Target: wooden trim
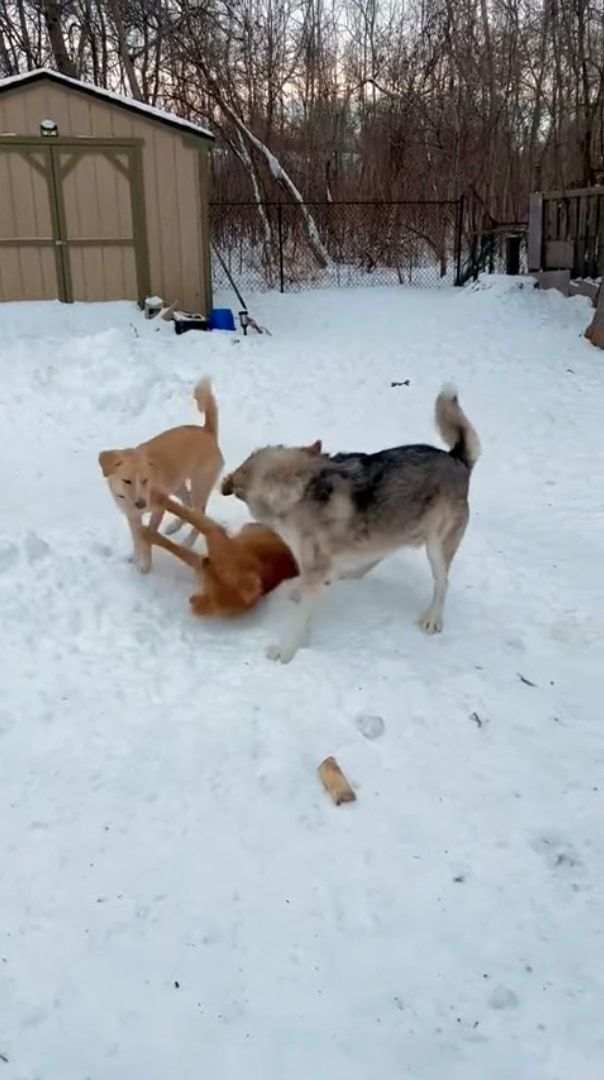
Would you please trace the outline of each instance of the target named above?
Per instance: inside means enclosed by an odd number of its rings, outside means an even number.
[[[139,292],[139,305],[143,308],[145,299],[151,292],[147,226],[146,221],[144,179],[142,164],[142,155],[140,147],[133,147],[129,153],[130,165],[130,185],[132,221],[138,292]]]
[[[75,165],[78,159],[78,155],[76,153],[72,153],[70,157],[67,160],[60,163],[60,177],[62,182],[66,178]]]
[[[544,200],[557,200],[585,196],[597,196],[604,195],[604,186],[593,187],[549,192],[543,192],[542,196]]]
[[[46,178],[48,171],[47,167],[39,161],[37,161],[33,155],[33,149],[23,149],[21,150],[17,149],[18,156],[22,158],[30,167],[33,167],[38,174]]]
[[[58,146],[62,148],[76,148],[80,149],[106,147],[110,149],[116,149],[121,147],[126,149],[144,145],[144,140],[140,138],[108,137],[101,138],[84,136],[72,137],[15,136],[11,135],[0,135],[0,149],[9,149],[21,146],[30,147],[34,146],[38,147],[42,146],[51,149]]]
[[[205,313],[208,318],[213,306],[212,262],[211,253],[209,198],[210,172],[210,160],[208,152],[198,148],[199,156],[197,176],[198,176],[198,198],[201,223],[201,235],[199,239],[202,247],[201,255],[204,269],[204,291]]]
[[[0,247],[9,248],[18,248],[23,247],[27,248],[46,247],[51,247],[55,246],[57,242],[52,238],[29,238],[0,238]]]
[[[107,149],[104,156],[106,156],[108,160],[111,160],[117,171],[129,181],[131,181],[131,161],[130,154],[127,155],[127,164],[120,160],[119,154],[124,152],[117,149],[115,153]]]
[[[76,239],[72,238],[66,241],[66,246],[71,247],[83,248],[92,247],[109,247],[113,248],[118,247],[134,247],[134,237],[126,237],[124,238],[94,238]]]
[[[88,154],[101,155],[111,162],[126,179],[130,180],[130,169],[129,164],[125,164],[120,160],[118,155],[127,155],[129,160],[130,151],[137,147],[125,146],[111,146],[97,144],[92,146],[85,144],[62,145],[59,149],[71,153],[71,157],[61,165],[61,179],[65,178],[73,168],[77,161]]]
[[[50,150],[50,190],[52,206],[51,211],[53,215],[53,230],[56,238],[55,246],[58,268],[61,274],[61,285],[63,294],[58,297],[65,302],[73,302],[73,297],[70,258],[68,249],[65,242],[67,238],[65,209],[60,171],[61,165],[59,155],[56,151],[56,145],[51,145]],[[54,189],[54,200],[52,197]]]

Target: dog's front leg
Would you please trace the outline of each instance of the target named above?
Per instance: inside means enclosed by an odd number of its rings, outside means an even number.
[[[291,661],[299,649],[307,643],[309,638],[313,611],[318,598],[328,582],[328,576],[325,569],[310,571],[302,571],[299,583],[299,600],[295,607],[290,609],[289,622],[284,632],[282,642],[267,647],[266,654],[269,659],[285,664]]]
[[[141,573],[146,574],[151,570],[152,557],[150,544],[143,529],[141,521],[137,519],[128,517],[128,522],[131,533],[133,544],[133,560]]]

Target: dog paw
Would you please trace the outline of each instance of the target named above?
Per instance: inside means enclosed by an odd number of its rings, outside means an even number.
[[[214,613],[214,610],[210,600],[207,596],[202,593],[198,593],[189,597],[189,602],[192,612],[199,616],[206,616]]]
[[[265,652],[266,657],[271,661],[286,664],[292,660],[296,652],[296,648],[288,647],[281,645],[269,645]]]
[[[443,625],[442,616],[431,612],[427,612],[419,619],[419,627],[427,634],[434,634],[442,632]]]
[[[151,570],[152,562],[150,553],[145,552],[141,554],[135,555],[134,562],[138,570],[142,574],[148,574]]]

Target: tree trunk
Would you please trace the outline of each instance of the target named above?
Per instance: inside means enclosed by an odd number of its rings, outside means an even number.
[[[129,50],[125,26],[118,0],[109,0],[109,5],[115,28],[118,50],[123,66],[126,79],[132,98],[139,101],[143,101],[143,96],[135,69]]]
[[[602,283],[600,286],[596,310],[592,320],[585,332],[585,337],[595,346],[604,349],[604,289]]]
[[[263,142],[255,136],[248,126],[241,119],[224,99],[217,99],[222,109],[236,125],[241,135],[245,136],[248,140],[259,152],[263,154],[273,178],[287,190],[295,204],[299,207],[305,228],[308,243],[318,265],[322,268],[328,267],[330,260],[329,255],[321,240],[318,228],[313,216],[304,201],[301,194],[288,173],[277,158]]]
[[[241,130],[237,127],[237,133],[239,144],[239,156],[249,174],[254,194],[254,198],[262,224],[264,233],[264,255],[267,274],[269,282],[272,286],[273,276],[273,240],[271,227],[262,196],[254,163],[249,153]]]
[[[53,56],[58,71],[62,74],[73,78],[77,78],[76,66],[68,53],[61,24],[59,0],[44,0],[44,16],[48,33]]]

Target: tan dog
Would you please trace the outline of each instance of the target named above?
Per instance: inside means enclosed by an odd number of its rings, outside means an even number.
[[[192,568],[196,574],[203,591],[190,597],[190,603],[195,614],[202,616],[225,616],[241,614],[253,608],[260,599],[286,580],[298,576],[298,566],[289,548],[273,530],[258,524],[247,524],[235,536],[230,536],[224,528],[204,515],[198,514],[157,493],[157,501],[162,509],[166,509],[193,526],[205,537],[207,544],[207,556],[200,556],[171,541],[157,531],[144,528],[143,533],[148,543],[163,548]]]
[[[133,541],[133,558],[142,574],[151,569],[151,547],[142,536],[142,517],[147,512],[151,512],[149,527],[155,531],[159,528],[164,512],[163,508],[151,502],[151,489],[168,496],[173,494],[200,512],[204,513],[208,499],[223,466],[224,460],[217,442],[218,430],[218,410],[209,379],[203,378],[196,387],[194,395],[199,411],[205,414],[205,426],[185,425],[171,429],[134,448],[102,451],[99,455],[99,463],[117,505],[127,518]],[[190,548],[198,535],[198,528],[192,527],[185,543]],[[182,525],[178,519],[169,529],[170,533],[176,532]]]

